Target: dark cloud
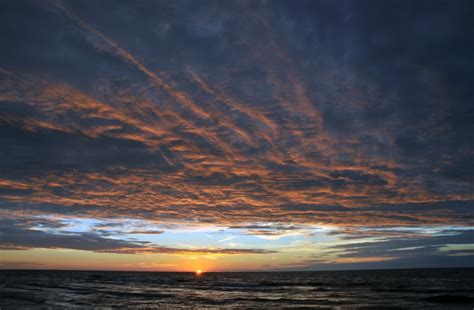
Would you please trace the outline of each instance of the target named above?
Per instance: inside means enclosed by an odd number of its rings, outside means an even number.
[[[33,216],[78,216],[101,219],[116,218],[153,219],[169,225],[180,223],[211,223],[229,227],[241,227],[262,234],[276,234],[303,225],[334,225],[346,229],[353,227],[385,227],[426,225],[473,226],[473,131],[474,133],[472,39],[472,1],[336,1],[249,1],[141,1],[47,2],[23,0],[0,4],[0,104],[0,209],[10,214],[28,212]],[[27,237],[42,246],[74,244],[87,248],[83,240],[94,240],[106,250],[118,248],[120,242],[100,235],[56,235],[24,228],[13,236],[20,246],[28,246]],[[275,222],[283,226],[269,229],[258,222]]]
[[[415,237],[390,239],[384,241],[376,242],[372,244],[362,243],[357,246],[348,246],[343,249],[349,253],[341,255],[347,257],[376,256],[392,256],[396,258],[392,261],[384,263],[380,265],[397,266],[418,267],[436,267],[465,266],[472,266],[473,254],[471,250],[447,250],[443,248],[447,245],[452,245],[461,246],[465,245],[472,246],[472,242],[474,234],[473,230],[467,231],[449,231],[441,232],[433,236],[432,235]]]
[[[429,268],[452,267],[472,267],[473,255],[472,249],[474,230],[446,230],[428,233],[429,229],[420,227],[406,230],[392,229],[370,230],[355,232],[345,232],[347,240],[356,238],[356,242],[343,243],[327,248],[324,255],[319,254],[312,259],[307,259],[298,263],[296,268],[309,270],[316,269],[328,270],[337,269],[367,269],[376,268],[380,269],[401,268]],[[279,267],[283,269],[295,269],[289,263],[287,268],[283,265]],[[329,258],[327,254],[337,255]]]
[[[0,222],[0,250],[25,250],[38,248],[59,249],[69,249],[90,251],[102,253],[129,254],[261,254],[276,253],[274,251],[259,249],[250,249],[234,248],[230,249],[220,248],[208,248],[188,249],[165,247],[157,246],[150,242],[138,241],[131,241],[107,238],[95,233],[54,233],[36,229],[33,227],[25,227],[25,220],[5,219]],[[142,231],[132,232],[127,233],[145,233]],[[41,227],[40,223],[33,223]],[[33,224],[28,221],[29,225]]]
[[[164,231],[154,230],[135,230],[131,231],[126,231],[123,233],[132,234],[162,234],[163,232]]]
[[[15,261],[1,261],[0,264],[0,268],[3,269],[22,269],[41,268],[47,266],[46,264],[38,262],[32,261],[25,261],[21,262]]]

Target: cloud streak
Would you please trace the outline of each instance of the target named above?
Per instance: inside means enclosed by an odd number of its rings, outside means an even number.
[[[125,254],[169,254],[192,255],[228,255],[251,254],[265,254],[276,253],[276,251],[257,249],[234,248],[230,249],[222,248],[196,248],[190,249],[156,246],[150,242],[122,240],[103,237],[99,234],[95,233],[52,233],[45,231],[23,227],[26,223],[22,220],[18,221],[3,220],[0,227],[0,233],[1,237],[0,246],[0,250],[24,250],[40,248],[53,249],[70,249],[97,252],[100,253]],[[157,233],[152,231],[133,231],[126,233],[133,234],[142,234]]]

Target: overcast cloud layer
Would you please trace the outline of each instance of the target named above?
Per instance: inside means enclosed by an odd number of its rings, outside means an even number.
[[[474,211],[474,154],[473,1],[210,1],[3,1],[0,5],[0,167],[0,246],[7,251],[41,248],[63,248],[111,253],[220,254],[232,255],[275,254],[279,250],[252,246],[185,249],[160,245],[162,230],[206,226],[237,230],[243,234],[269,237],[296,234],[309,236],[314,227],[330,227],[340,243],[324,250],[333,253],[332,260],[309,257],[280,268],[322,268],[333,263],[344,267],[405,266],[469,265],[472,258]],[[86,232],[63,232],[61,218],[93,219],[111,223],[119,219],[149,221],[156,228],[128,230],[126,234],[157,235],[156,243],[120,238],[123,229],[95,228]],[[466,245],[453,249],[446,245]]]

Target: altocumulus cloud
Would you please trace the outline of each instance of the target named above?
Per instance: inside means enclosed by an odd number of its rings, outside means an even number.
[[[91,218],[112,222],[118,218],[148,220],[171,227],[190,225],[210,225],[244,228],[249,235],[291,235],[294,230],[309,235],[304,225],[337,227],[361,239],[359,227],[451,226],[473,227],[473,138],[472,45],[472,26],[468,1],[425,1],[407,2],[339,1],[330,5],[322,1],[252,1],[186,1],[96,2],[86,4],[72,1],[44,2],[23,0],[0,3],[0,32],[3,44],[0,59],[0,206],[7,222],[29,214],[32,222],[42,216]],[[116,253],[181,253],[192,250],[162,247],[138,241],[108,238],[106,231],[60,233],[23,226],[4,224],[1,241],[4,248],[67,248]],[[403,247],[424,247],[439,256],[452,259],[440,248],[453,240],[439,237],[437,245],[415,236]],[[268,253],[258,249],[197,249],[203,253]],[[375,249],[369,247],[351,248],[351,256],[370,251],[378,258],[387,244],[378,242]],[[137,229],[128,234],[160,235],[161,230]]]

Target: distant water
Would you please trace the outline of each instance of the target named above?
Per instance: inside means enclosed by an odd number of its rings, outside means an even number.
[[[206,273],[199,277],[191,273],[96,272],[76,271],[0,271],[0,309],[52,308],[56,309],[101,307],[106,308],[212,308],[286,308],[290,307],[305,308],[356,309],[430,309],[434,308],[447,309],[474,309],[474,269],[420,269],[410,270],[352,271],[245,273]]]

